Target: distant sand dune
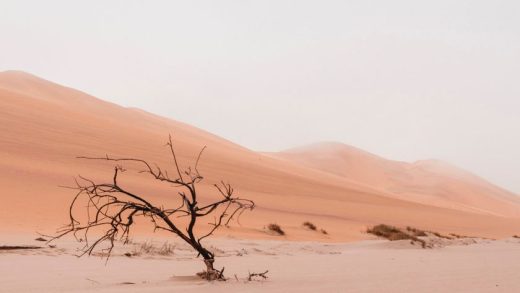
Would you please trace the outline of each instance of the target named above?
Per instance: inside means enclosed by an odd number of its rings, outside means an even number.
[[[441,161],[435,160],[426,160],[410,163],[388,160],[358,149],[354,147],[339,143],[318,143],[281,152],[270,154],[275,157],[280,158],[360,183],[380,190],[397,198],[432,205],[503,216],[517,217],[520,215],[518,207],[520,203],[520,197],[488,182],[466,171]]]

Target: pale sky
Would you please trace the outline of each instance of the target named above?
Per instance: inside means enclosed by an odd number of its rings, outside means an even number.
[[[254,150],[275,151],[324,140],[343,142],[391,159],[409,161],[433,158],[447,161],[471,171],[515,192],[520,194],[520,1],[386,1],[282,1],[246,1],[20,1],[0,0],[0,71],[11,69],[23,70],[124,106],[136,107],[194,125]]]

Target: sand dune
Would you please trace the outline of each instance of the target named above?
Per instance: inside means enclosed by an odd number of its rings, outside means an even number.
[[[515,217],[519,216],[518,204],[520,203],[520,197],[466,171],[442,161],[434,160],[425,160],[411,163],[388,160],[378,156],[345,144],[327,142],[296,148],[270,155],[281,158],[366,185],[380,190],[397,198],[438,206],[498,215]]]
[[[73,176],[80,174],[98,180],[110,178],[112,168],[105,164],[75,159],[77,155],[100,156],[106,155],[139,157],[164,166],[171,166],[170,158],[163,146],[169,133],[173,134],[182,166],[194,161],[201,147],[207,146],[199,168],[207,180],[201,187],[202,200],[217,196],[210,185],[224,179],[233,184],[239,193],[256,201],[259,207],[252,216],[244,215],[242,225],[222,232],[248,237],[271,238],[263,229],[267,223],[276,222],[288,231],[286,239],[337,241],[366,238],[364,231],[367,225],[382,223],[409,225],[446,232],[494,237],[503,237],[515,234],[519,222],[520,203],[511,194],[465,172],[445,168],[437,163],[423,162],[411,164],[388,161],[361,151],[333,145],[273,154],[258,153],[186,124],[161,117],[136,109],[130,109],[106,102],[79,91],[58,85],[23,72],[9,71],[0,73],[0,197],[4,207],[0,215],[0,231],[50,231],[67,221],[67,207],[72,195],[70,191],[57,186],[72,184]],[[150,197],[152,201],[167,204],[172,202],[171,190],[166,186],[158,186],[140,176],[128,174],[124,183]],[[327,236],[301,229],[301,223],[308,220],[329,231]]]

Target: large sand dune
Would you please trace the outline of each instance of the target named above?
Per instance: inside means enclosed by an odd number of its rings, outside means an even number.
[[[207,146],[199,168],[207,180],[201,188],[203,200],[217,196],[210,185],[222,179],[231,182],[239,193],[256,201],[258,209],[242,218],[242,226],[223,231],[246,237],[273,237],[263,232],[263,227],[272,221],[282,225],[288,232],[287,239],[301,239],[335,241],[358,239],[366,237],[364,230],[367,225],[386,223],[398,225],[410,225],[439,231],[493,237],[503,237],[513,235],[519,224],[520,203],[514,195],[466,172],[434,162],[425,161],[411,164],[389,161],[343,145],[323,145],[275,154],[258,153],[191,126],[135,109],[126,108],[103,101],[76,90],[58,85],[23,72],[10,71],[0,73],[0,178],[2,209],[0,215],[0,230],[15,232],[50,231],[67,221],[67,208],[73,192],[57,186],[71,184],[74,176],[79,174],[99,180],[110,178],[111,168],[106,164],[76,159],[78,155],[101,156],[106,155],[140,157],[164,166],[172,166],[164,143],[169,133],[173,134],[182,165],[192,163],[201,147]],[[129,175],[124,183],[146,194],[153,201],[168,204],[173,197],[167,186],[159,187],[141,176]],[[300,228],[301,223],[308,220],[329,231],[329,237]]]

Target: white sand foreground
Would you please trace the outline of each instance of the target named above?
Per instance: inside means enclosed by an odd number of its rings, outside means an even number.
[[[258,240],[240,240],[227,238],[210,241],[217,253],[217,267],[225,266],[225,275],[230,278],[227,282],[204,282],[193,275],[204,267],[202,263],[189,248],[180,243],[174,243],[173,253],[162,255],[143,252],[139,255],[127,257],[122,254],[138,252],[143,241],[117,248],[107,264],[100,256],[78,258],[74,255],[78,243],[58,241],[57,247],[34,250],[13,250],[0,252],[1,292],[216,292],[520,292],[520,239],[514,238],[499,240],[481,240],[467,239],[448,246],[431,249],[421,249],[404,241],[369,240],[360,242],[337,244]],[[245,280],[249,272],[259,272],[269,269],[269,279],[249,282]],[[23,244],[46,246],[44,242],[37,242],[31,239]],[[155,239],[154,245],[159,249],[163,242]],[[13,239],[8,244],[19,243],[21,238]]]

